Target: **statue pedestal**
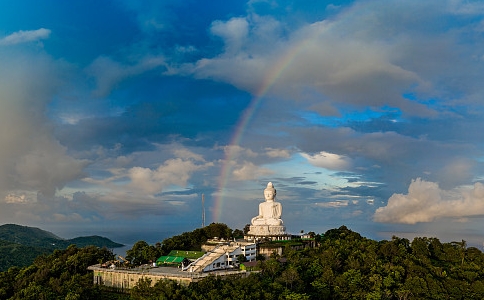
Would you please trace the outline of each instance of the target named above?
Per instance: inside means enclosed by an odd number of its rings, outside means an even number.
[[[277,225],[251,225],[248,233],[249,235],[258,236],[269,236],[286,235],[286,230],[285,226]]]

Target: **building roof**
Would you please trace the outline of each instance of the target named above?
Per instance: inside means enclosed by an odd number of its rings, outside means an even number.
[[[173,250],[167,255],[170,256],[180,256],[189,259],[197,259],[201,257],[206,253],[201,251],[196,251],[178,250]]]
[[[257,266],[258,262],[259,261],[250,261],[241,263],[240,264],[245,266],[248,267],[253,267]]]
[[[192,267],[192,272],[203,272],[203,270],[213,262],[219,258],[227,253],[230,253],[235,251],[235,250],[240,247],[238,246],[219,245],[211,251],[206,254],[200,258],[191,265]]]
[[[185,258],[186,257],[178,256],[161,256],[161,257],[157,259],[156,263],[159,264],[178,264],[182,262]]]

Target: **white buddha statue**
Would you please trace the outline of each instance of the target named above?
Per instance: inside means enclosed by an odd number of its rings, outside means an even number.
[[[251,225],[255,226],[264,225],[276,226],[280,226],[284,223],[281,219],[282,211],[282,207],[281,203],[275,201],[276,194],[276,190],[271,182],[269,182],[266,189],[264,191],[265,202],[259,203],[259,215],[251,219]]]

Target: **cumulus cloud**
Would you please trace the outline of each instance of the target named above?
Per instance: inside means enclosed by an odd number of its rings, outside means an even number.
[[[291,154],[289,150],[285,149],[278,149],[270,148],[266,148],[266,155],[271,158],[290,158]]]
[[[173,151],[175,156],[180,158],[181,159],[189,159],[195,161],[204,162],[205,160],[202,155],[195,153],[185,148],[178,148]]]
[[[218,21],[213,22],[211,29],[212,34],[221,37],[225,41],[226,51],[229,52],[234,52],[239,50],[246,41],[248,34],[249,26],[248,21],[244,18],[232,18],[226,22]]]
[[[242,147],[238,145],[227,145],[227,146],[222,147],[227,161],[220,161],[224,164],[227,165],[235,181],[242,181],[251,180],[273,174],[274,173],[269,167],[265,167],[262,165],[272,162],[269,160],[278,159],[285,159],[290,157],[290,152],[285,149],[265,148],[263,152],[258,153],[249,148]]]
[[[451,23],[455,28],[446,31],[446,35],[436,35],[435,31],[442,30],[441,17],[477,13],[476,6],[457,1],[427,1],[423,2],[413,1],[400,2],[375,0],[356,2],[349,8],[340,11],[338,17],[321,20],[297,27],[285,24],[286,20],[252,14],[246,16],[213,22],[210,31],[214,36],[221,38],[225,44],[225,51],[213,57],[205,57],[192,64],[188,63],[179,68],[174,67],[170,73],[192,74],[198,78],[208,78],[232,84],[255,95],[270,95],[307,102],[323,114],[337,115],[337,107],[343,104],[352,106],[397,107],[408,115],[423,117],[436,117],[439,112],[421,102],[408,99],[401,95],[410,92],[425,98],[445,96],[437,86],[447,90],[459,91],[462,86],[460,82],[449,84],[447,78],[454,76],[456,68],[464,74],[467,67],[482,75],[471,58],[475,51],[458,46],[458,41],[469,29],[460,27],[459,22]],[[465,81],[471,94],[479,91],[479,83],[474,75],[467,74]],[[425,24],[420,20],[422,11],[426,12]],[[313,104],[325,100],[325,106]],[[456,66],[449,69],[450,62]]]
[[[49,29],[41,28],[36,30],[25,31],[21,30],[4,37],[0,39],[0,45],[13,45],[18,44],[45,39],[47,39],[50,35],[51,31]]]
[[[261,167],[256,165],[251,162],[246,161],[236,166],[232,172],[233,177],[234,179],[239,181],[248,180],[253,180],[260,177],[270,175],[274,172],[267,168]]]
[[[37,197],[36,193],[27,192],[23,191],[13,191],[11,192],[5,196],[5,199],[4,199],[6,203],[32,203],[37,201]]]
[[[227,157],[236,158],[252,157],[253,158],[257,156],[257,153],[256,153],[250,149],[242,147],[238,145],[228,145],[223,147],[224,152]]]
[[[223,38],[227,46],[226,51],[218,57],[201,59],[194,67],[193,71],[196,76],[225,81],[256,94],[265,87],[260,85],[271,85],[270,92],[282,96],[296,97],[300,99],[302,95],[308,88],[319,92],[336,100],[358,105],[363,101],[378,105],[386,103],[391,99],[403,108],[419,112],[428,111],[425,107],[405,102],[400,95],[401,91],[413,84],[421,84],[421,80],[415,73],[391,62],[390,54],[393,49],[380,43],[370,43],[358,37],[341,39],[337,29],[340,24],[326,21],[318,22],[293,32],[288,38],[281,36],[281,29],[284,25],[271,18],[249,16],[245,19],[239,18],[224,22],[220,21],[212,23],[212,33]],[[245,37],[249,33],[250,39]],[[286,68],[289,63],[291,68]],[[277,76],[277,81],[272,80]]]
[[[408,190],[408,194],[394,194],[390,197],[386,206],[378,208],[374,215],[375,222],[414,224],[421,222],[430,222],[440,218],[463,218],[484,215],[484,184],[478,182],[471,188],[466,188],[462,187],[451,190],[443,190],[439,188],[438,184],[434,182],[430,182],[417,178],[411,182]]]
[[[186,186],[191,174],[194,172],[213,165],[212,163],[204,164],[197,164],[190,160],[184,160],[180,158],[172,159],[166,161],[156,169],[152,170],[148,168],[138,167],[131,168],[128,172],[129,179],[131,180],[130,186],[132,189],[136,189],[148,194],[155,194],[161,192],[166,186],[174,185],[183,187]]]
[[[206,161],[201,155],[193,152],[185,148],[181,148],[173,150],[173,157],[166,160],[155,168],[151,168],[143,165],[128,166],[120,168],[113,168],[109,170],[111,176],[99,179],[93,178],[85,178],[84,181],[97,186],[104,188],[106,191],[101,199],[104,201],[125,202],[133,201],[139,203],[143,202],[141,198],[151,202],[160,200],[158,194],[164,191],[165,188],[173,186],[184,187],[188,185],[192,175],[197,172],[202,171],[214,166],[213,162]],[[136,152],[129,159],[123,158],[133,164],[139,163],[148,164],[152,161],[143,162],[138,160]],[[150,157],[150,153],[143,153],[142,156],[146,158]]]
[[[323,151],[320,152],[320,153],[312,155],[304,153],[299,154],[305,158],[308,162],[314,166],[323,168],[331,170],[347,170],[351,165],[351,160],[344,156]]]
[[[63,69],[63,65],[42,54],[20,54],[0,53],[5,58],[0,61],[0,102],[2,106],[0,113],[0,139],[2,143],[0,150],[0,193],[4,193],[2,198],[9,194],[17,194],[23,191],[43,194],[53,196],[56,190],[62,189],[68,181],[83,177],[83,169],[88,162],[71,157],[65,148],[55,139],[50,122],[45,117],[46,107],[52,99],[60,82],[60,75]]]

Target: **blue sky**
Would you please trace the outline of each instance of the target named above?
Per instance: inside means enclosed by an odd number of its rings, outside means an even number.
[[[44,228],[64,237],[99,233],[126,243],[142,239],[152,242],[201,226],[201,198],[204,193],[207,222],[223,222],[234,228],[243,228],[257,212],[267,182],[273,181],[283,208],[283,219],[289,232],[311,231],[320,232],[344,225],[372,239],[389,239],[393,234],[401,237],[430,236],[449,241],[465,239],[471,245],[483,246],[484,238],[484,130],[484,1],[403,1],[374,0],[356,1],[197,1],[45,1],[0,1],[0,171],[0,223],[16,223]]]

